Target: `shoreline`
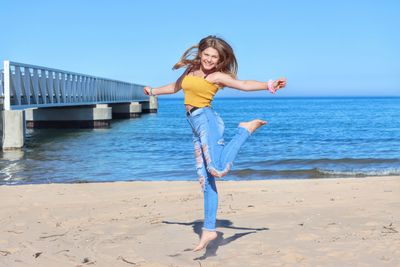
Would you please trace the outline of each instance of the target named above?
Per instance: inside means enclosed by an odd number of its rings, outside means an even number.
[[[400,176],[373,177],[236,181],[216,181],[219,192],[219,208],[217,216],[217,240],[205,250],[195,253],[190,251],[198,241],[203,217],[202,195],[198,181],[145,181],[33,184],[13,186],[0,186],[1,201],[0,206],[1,229],[0,246],[0,266],[188,266],[272,266],[395,266],[400,264]]]
[[[6,184],[0,184],[0,188],[4,186],[6,187],[9,186],[11,187],[16,186],[41,185],[62,185],[85,184],[91,184],[124,183],[147,182],[198,182],[195,177],[191,180],[126,180],[106,181],[108,180],[102,181],[85,181],[59,182],[37,183],[28,183]],[[217,180],[219,182],[246,182],[269,181],[289,181],[294,180],[305,181],[310,180],[314,181],[325,180],[340,179],[338,180],[353,179],[367,179],[371,178],[376,179],[383,178],[396,177],[400,177],[399,175],[378,175],[374,176],[360,176],[332,177],[300,178],[293,177],[291,178],[277,178],[259,179],[237,180],[230,180],[225,178]]]

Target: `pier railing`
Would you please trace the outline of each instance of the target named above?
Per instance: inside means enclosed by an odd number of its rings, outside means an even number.
[[[148,101],[149,97],[143,93],[143,85],[136,84],[103,78],[61,70],[8,61],[4,61],[4,68],[0,80],[0,97],[3,97],[4,109],[7,110],[22,109],[38,107],[49,107],[66,106],[87,105],[111,103],[119,103],[141,101]]]

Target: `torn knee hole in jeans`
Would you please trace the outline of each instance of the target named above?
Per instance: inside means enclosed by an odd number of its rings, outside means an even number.
[[[232,163],[228,163],[225,167],[225,169],[221,171],[219,171],[212,167],[207,167],[207,169],[211,175],[217,178],[221,178],[225,176],[230,170],[232,165]]]
[[[211,159],[208,147],[206,144],[203,144],[202,147],[202,151],[207,164],[207,165],[211,164],[212,160],[211,162]]]
[[[200,184],[203,191],[204,191],[205,187],[205,177],[201,175],[199,175],[198,178],[198,180]]]
[[[194,154],[195,152],[196,167],[201,167],[203,162],[202,156],[202,152],[200,146],[196,145],[195,144],[195,149]]]
[[[217,144],[222,145],[224,145],[224,139],[222,138],[218,140],[217,143]]]
[[[217,170],[216,168],[211,165],[212,161],[209,151],[208,146],[205,144],[203,144],[202,147],[202,151],[207,164],[207,169],[208,171],[213,177],[220,178],[224,176],[230,171],[232,163],[227,163],[225,167],[222,171]],[[223,139],[219,139],[222,140],[223,143]]]

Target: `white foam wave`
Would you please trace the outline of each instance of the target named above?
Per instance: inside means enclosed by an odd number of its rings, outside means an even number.
[[[318,169],[318,171],[324,174],[339,176],[389,176],[400,175],[400,169],[398,168],[390,168],[386,169],[382,169],[378,170],[379,169],[359,170],[328,170]]]

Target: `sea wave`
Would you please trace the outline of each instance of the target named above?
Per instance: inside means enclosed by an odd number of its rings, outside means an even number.
[[[388,168],[390,169],[375,170],[377,169],[365,170],[347,170],[343,171],[335,170],[318,170],[323,174],[338,176],[342,177],[345,176],[357,177],[372,176],[395,176],[400,175],[400,168]]]
[[[242,165],[260,166],[259,167],[275,166],[286,165],[284,166],[297,165],[302,165],[306,166],[315,165],[335,165],[340,164],[353,165],[382,164],[399,164],[400,167],[400,159],[398,158],[349,158],[321,158],[317,159],[291,159],[271,160],[252,162],[246,162]]]
[[[396,176],[400,175],[400,168],[366,169],[323,169],[319,168],[305,169],[267,170],[263,170],[247,168],[245,169],[231,171],[231,176],[240,180],[245,179],[296,179],[301,178],[305,179],[310,178],[324,178],[347,177],[357,177],[380,176]]]

